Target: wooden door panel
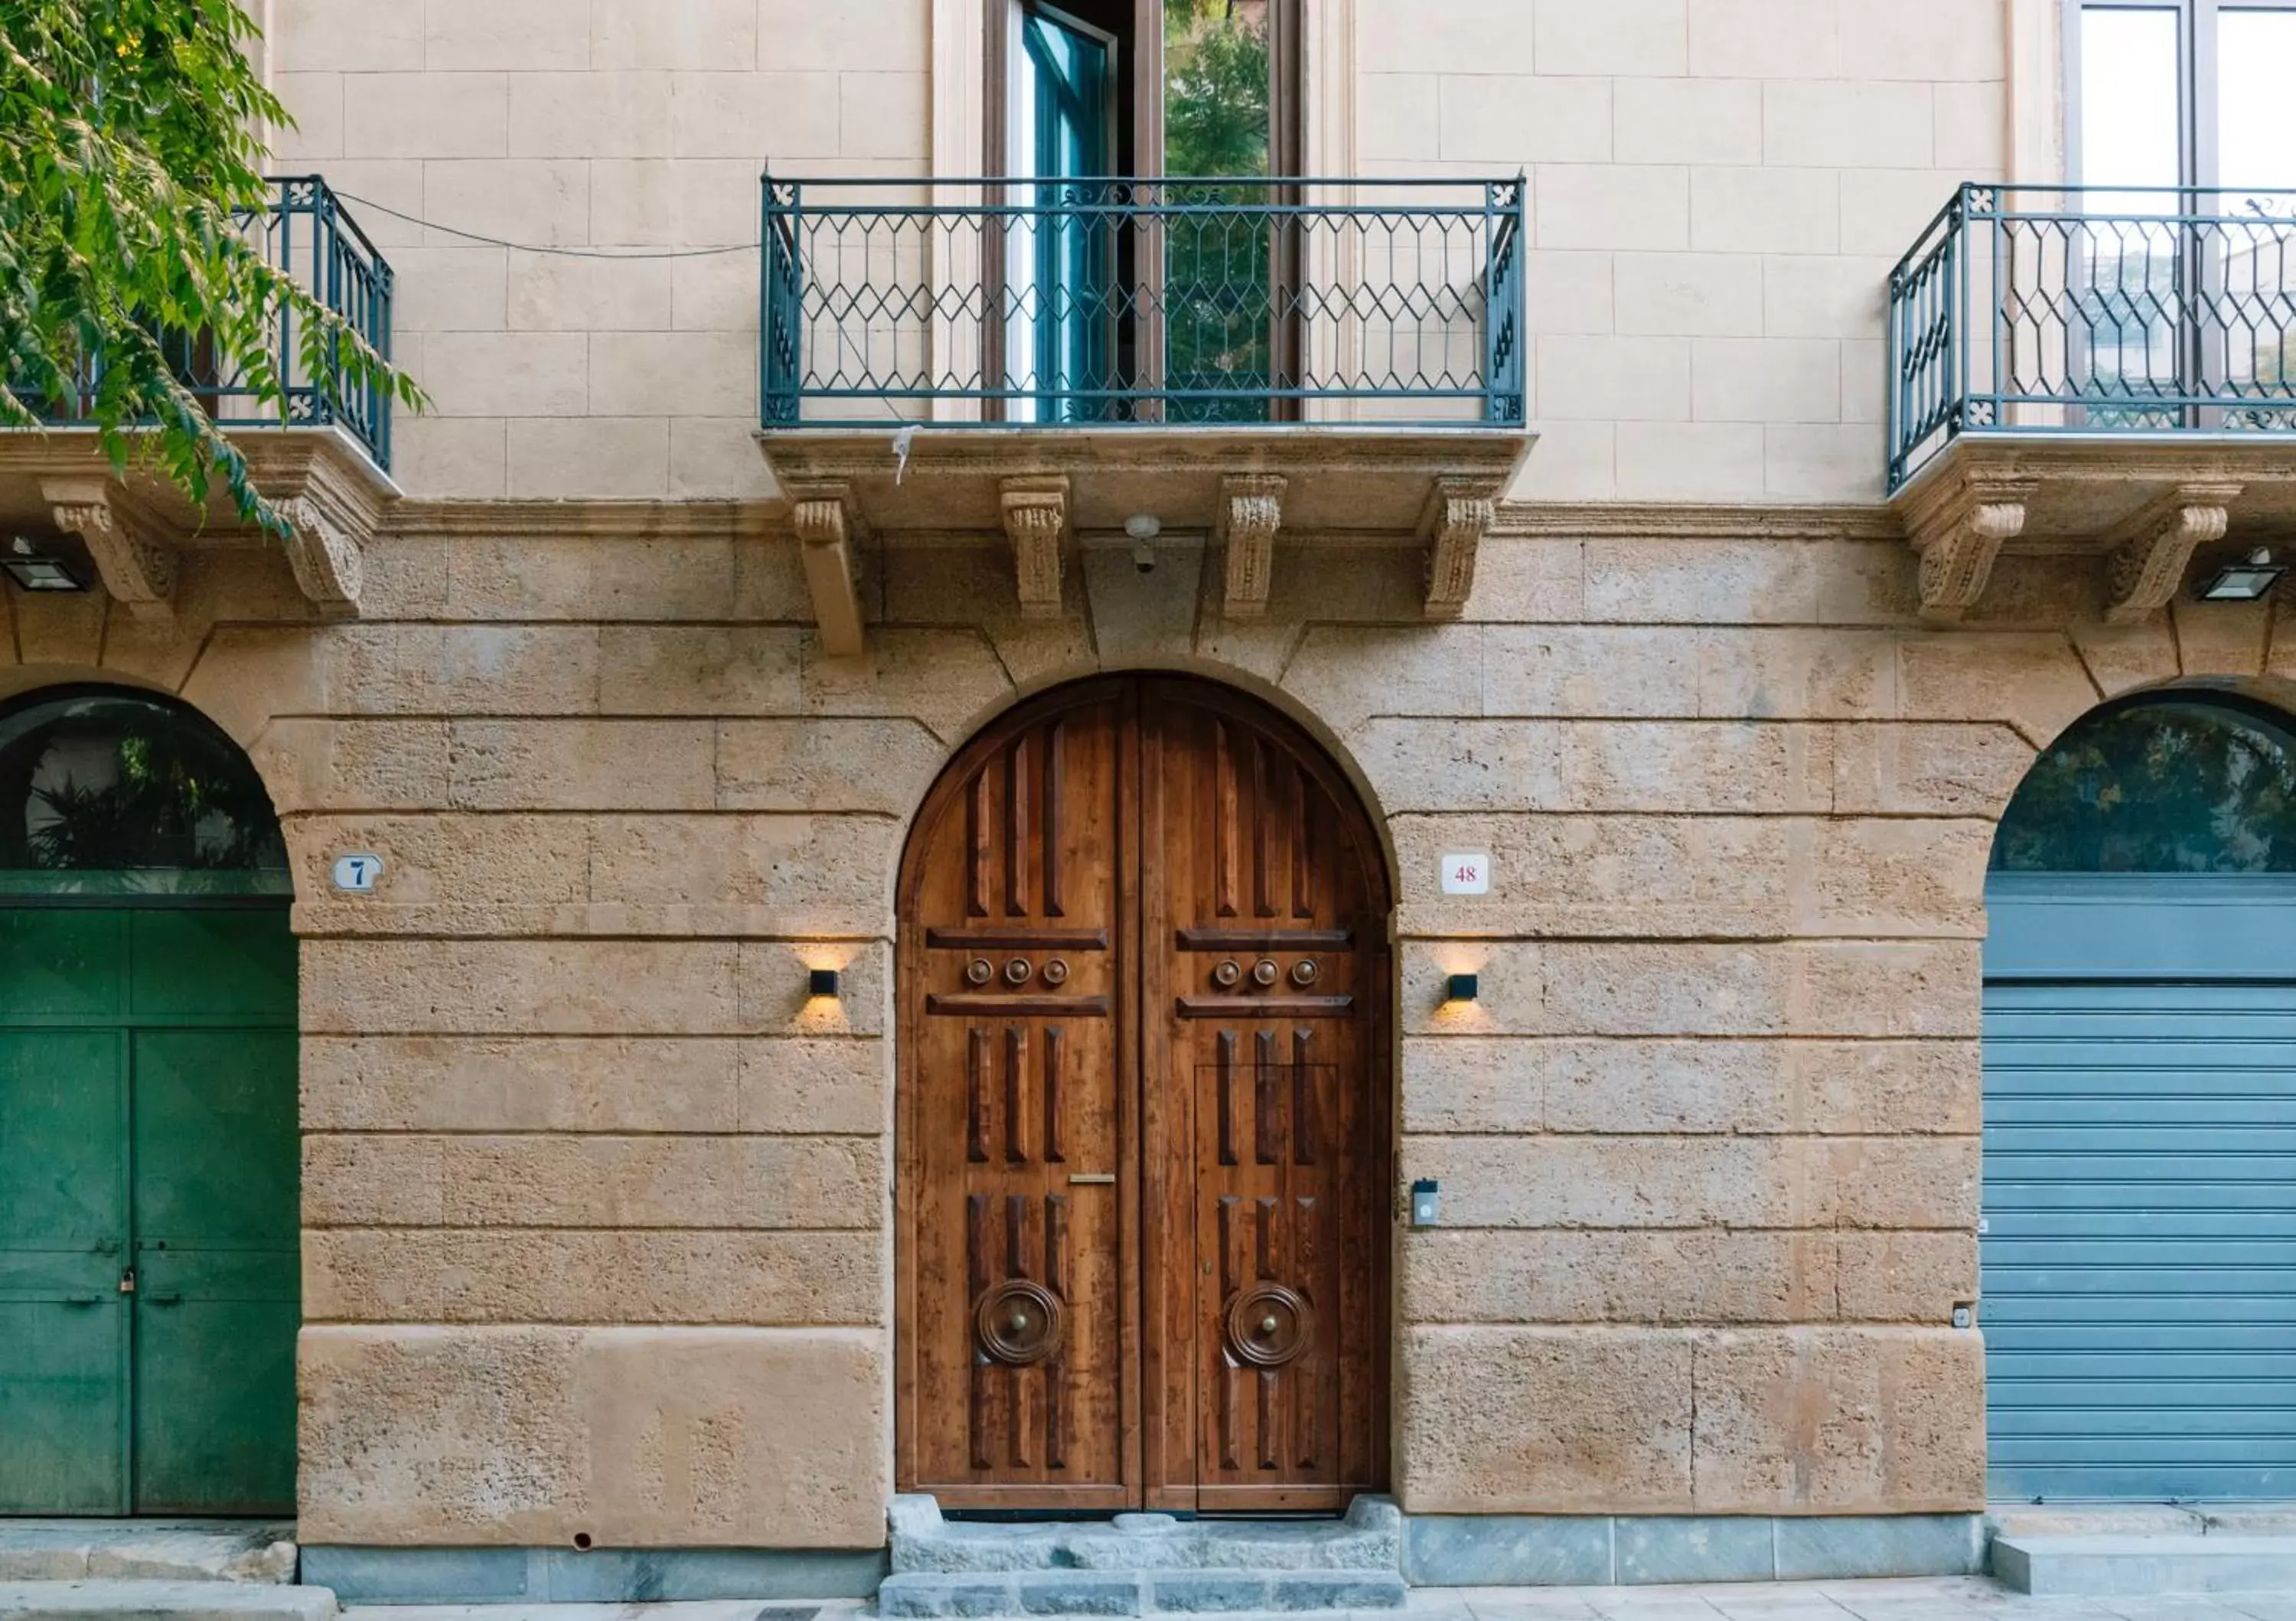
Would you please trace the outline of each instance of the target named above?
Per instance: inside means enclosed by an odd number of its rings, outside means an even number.
[[[1124,1506],[1133,1495],[1126,1389],[1132,1275],[1125,1261],[1127,1123],[1120,1100],[1130,996],[1125,984],[1120,689],[1110,688],[977,744],[955,764],[922,813],[905,880],[902,946],[905,1052],[900,1470],[904,1489],[933,1491],[950,1505]]]
[[[1385,1483],[1388,1117],[1386,888],[1367,817],[1315,748],[1256,705],[1196,682],[1127,677],[1054,693],[967,748],[926,799],[904,863],[899,928],[901,1068],[897,1447],[901,1489],[935,1492],[946,1506],[1330,1510]]]
[[[1330,1510],[1383,1483],[1384,1230],[1383,1000],[1386,903],[1360,814],[1321,760],[1299,740],[1240,705],[1201,700],[1187,687],[1161,687],[1144,696],[1145,849],[1161,854],[1161,872],[1150,880],[1143,1007],[1162,1040],[1150,1044],[1145,1150],[1175,1222],[1152,1222],[1163,1339],[1156,1500],[1161,1506],[1241,1510]]]

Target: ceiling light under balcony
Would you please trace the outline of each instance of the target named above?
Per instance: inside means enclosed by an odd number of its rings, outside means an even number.
[[[2200,589],[2198,595],[2203,601],[2224,602],[2244,602],[2259,601],[2270,593],[2287,572],[2287,567],[2277,563],[2270,549],[2259,547],[2250,552],[2243,561],[2220,567]]]

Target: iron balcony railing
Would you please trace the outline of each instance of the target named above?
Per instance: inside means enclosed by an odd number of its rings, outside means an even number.
[[[2097,435],[2296,431],[2296,192],[1963,185],[1890,274],[1888,487],[1894,493],[1959,434],[1971,431]]]
[[[210,332],[168,330],[160,339],[176,374],[218,426],[230,428],[340,425],[362,446],[377,467],[388,471],[390,459],[390,397],[378,386],[353,386],[344,373],[341,340],[331,336],[313,352],[291,312],[276,308],[269,313],[266,347],[283,388],[284,405],[257,396],[244,374],[226,370]],[[393,272],[324,181],[315,176],[272,177],[270,207],[237,217],[237,223],[269,262],[357,332],[383,359],[390,356]],[[76,397],[49,401],[45,413],[52,422],[69,422],[86,416],[101,375],[102,356],[92,354],[82,360]]]
[[[1213,178],[764,180],[760,400],[767,429],[901,422],[1118,426],[1323,421],[1520,426],[1524,421],[1524,181]]]

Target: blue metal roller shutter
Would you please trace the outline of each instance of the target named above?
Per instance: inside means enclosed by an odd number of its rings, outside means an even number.
[[[1994,927],[1985,962],[1983,1321],[1988,1344],[1990,1492],[1997,1499],[2286,1497],[2296,1494],[2296,891],[2279,880],[1997,879],[1988,890]]]

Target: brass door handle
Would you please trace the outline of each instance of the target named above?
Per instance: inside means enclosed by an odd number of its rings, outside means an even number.
[[[1070,1175],[1069,1181],[1071,1184],[1113,1184],[1117,1179],[1113,1173],[1077,1173]]]

